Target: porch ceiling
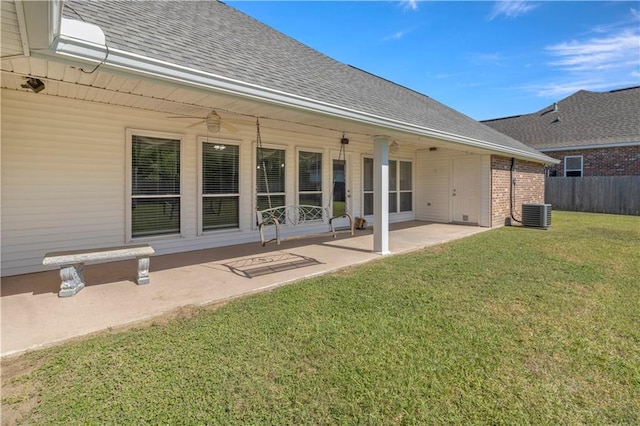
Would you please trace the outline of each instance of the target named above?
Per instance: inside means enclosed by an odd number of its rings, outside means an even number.
[[[94,71],[90,68],[83,70],[73,65],[50,61],[41,58],[21,56],[2,59],[0,68],[2,72],[1,87],[8,90],[29,91],[21,87],[27,77],[36,77],[44,80],[46,88],[38,96],[47,95],[160,113],[169,116],[204,117],[214,109],[224,120],[228,120],[234,124],[254,126],[256,117],[260,118],[261,128],[279,130],[302,134],[336,138],[344,133],[349,137],[357,137],[363,141],[371,140],[374,135],[384,134],[406,147],[421,149],[428,147],[444,147],[478,153],[489,153],[485,150],[426,137],[338,118],[318,113],[303,111],[204,89],[200,91],[170,83],[154,81],[147,78],[115,73],[98,69]],[[184,119],[184,126],[188,127],[196,121]]]

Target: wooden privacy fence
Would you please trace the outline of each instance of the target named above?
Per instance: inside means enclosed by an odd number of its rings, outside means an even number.
[[[553,205],[553,210],[560,210],[629,215],[640,215],[640,176],[600,176],[596,177],[548,177],[545,181],[545,202]]]

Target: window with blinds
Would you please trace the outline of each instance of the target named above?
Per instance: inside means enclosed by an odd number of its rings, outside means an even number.
[[[308,152],[300,151],[298,155],[298,205],[305,205],[322,206],[322,153],[314,152]]]
[[[564,167],[565,177],[581,177],[583,174],[583,156],[564,156]]]
[[[272,207],[276,207],[285,205],[285,150],[268,148],[257,148],[257,170],[256,177],[257,199],[257,210],[263,210]]]
[[[180,233],[181,195],[180,176],[180,140],[136,135],[132,135],[131,144],[131,159],[132,163],[131,186],[131,238],[159,235]]]
[[[203,142],[202,151],[202,231],[234,228],[239,228],[239,146],[230,144]]]

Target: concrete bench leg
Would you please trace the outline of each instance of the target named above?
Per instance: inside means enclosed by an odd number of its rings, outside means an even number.
[[[137,284],[140,285],[148,284],[150,282],[149,273],[149,268],[150,262],[149,257],[144,257],[142,258],[138,258],[138,269]]]
[[[62,281],[59,294],[59,297],[71,297],[80,291],[85,285],[83,272],[84,270],[84,266],[83,262],[78,264],[60,266],[60,276]]]

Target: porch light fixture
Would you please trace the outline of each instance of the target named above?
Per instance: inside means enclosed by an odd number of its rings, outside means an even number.
[[[393,141],[389,146],[389,152],[393,154],[397,153],[399,149],[399,146],[397,142],[395,141]]]
[[[43,90],[45,89],[45,84],[40,80],[36,78],[30,77],[31,78],[27,78],[26,83],[21,85],[22,88],[26,88],[31,89],[34,93],[38,93]]]
[[[212,111],[206,118],[205,120],[207,128],[208,131],[213,133],[218,132],[219,132],[221,125],[221,117],[214,111]]]

